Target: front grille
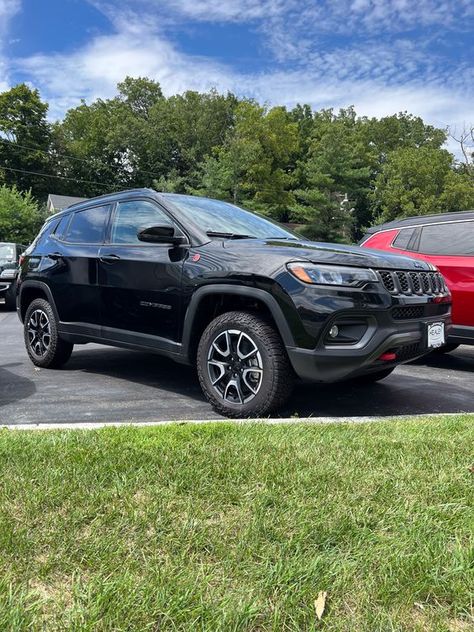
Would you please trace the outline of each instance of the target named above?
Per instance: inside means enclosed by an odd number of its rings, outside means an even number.
[[[400,306],[402,307],[397,307],[392,310],[392,315],[393,319],[398,320],[421,319],[425,314],[425,310],[423,306]]]
[[[451,307],[449,303],[443,303],[437,304],[432,303],[424,305],[407,305],[394,307],[391,312],[393,320],[401,320],[420,319],[424,317],[434,317],[448,314]]]
[[[430,271],[414,272],[379,270],[378,274],[383,283],[385,288],[392,294],[399,295],[434,295],[447,293],[447,289],[442,276],[439,272]]]

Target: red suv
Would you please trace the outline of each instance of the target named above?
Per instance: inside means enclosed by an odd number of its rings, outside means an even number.
[[[446,352],[454,350],[459,344],[474,344],[474,211],[459,212],[406,218],[370,228],[359,244],[364,247],[387,251],[425,260],[435,265],[442,273],[452,294],[453,302],[452,315],[453,325],[448,338],[448,344],[441,349]],[[417,288],[412,287],[411,291],[416,294]]]

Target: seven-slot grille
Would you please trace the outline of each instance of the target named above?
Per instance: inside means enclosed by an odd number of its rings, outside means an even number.
[[[379,270],[378,274],[387,290],[392,294],[413,295],[421,295],[426,294],[430,295],[443,294],[448,292],[442,276],[439,272],[427,271],[413,272],[399,271]]]

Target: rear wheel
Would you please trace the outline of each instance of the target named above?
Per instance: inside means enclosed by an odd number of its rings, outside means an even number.
[[[27,309],[24,321],[24,339],[27,352],[32,362],[37,366],[45,368],[57,368],[64,364],[69,359],[73,349],[73,344],[61,339],[58,333],[58,323],[53,310],[49,302],[44,299],[35,299],[30,304]]]
[[[281,407],[291,394],[293,383],[293,372],[285,349],[278,333],[271,325],[256,315],[248,312],[227,312],[213,320],[204,331],[199,344],[197,356],[197,369],[201,387],[206,397],[216,411],[225,416],[246,418],[264,416]]]
[[[442,354],[449,353],[453,351],[459,347],[461,345],[452,343],[451,344],[447,344],[437,348],[432,351],[432,353],[441,355]]]
[[[350,381],[354,382],[353,383],[362,385],[366,384],[370,384],[384,379],[390,375],[395,369],[395,367],[391,367],[386,369],[371,373],[359,376]]]

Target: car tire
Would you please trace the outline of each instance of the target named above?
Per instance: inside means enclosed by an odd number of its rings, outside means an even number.
[[[246,312],[235,311],[225,313],[217,317],[207,326],[200,340],[197,353],[197,371],[201,387],[205,396],[217,413],[232,418],[252,418],[264,416],[282,407],[291,394],[294,382],[294,374],[281,338],[273,326],[256,314]]]
[[[452,352],[460,346],[459,344],[451,343],[452,344],[447,344],[437,348],[431,352],[434,354],[440,355]]]
[[[353,383],[361,385],[374,383],[384,379],[390,375],[395,370],[395,366],[390,368],[387,368],[379,371],[370,373],[356,377],[351,380]]]
[[[73,348],[73,344],[60,338],[58,331],[58,322],[53,309],[48,301],[44,299],[39,298],[33,300],[27,308],[24,320],[24,337],[26,349],[31,360],[36,366],[44,368],[58,368],[67,362],[71,355]]]

